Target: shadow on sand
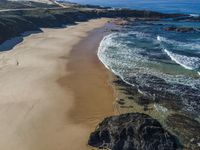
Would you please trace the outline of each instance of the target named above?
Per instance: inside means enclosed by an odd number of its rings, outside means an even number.
[[[37,31],[30,31],[22,33],[20,36],[12,38],[11,39],[7,40],[1,44],[0,45],[0,52],[11,50],[13,47],[20,43],[24,40],[24,37],[29,36],[29,35],[39,33],[43,31],[41,30]]]

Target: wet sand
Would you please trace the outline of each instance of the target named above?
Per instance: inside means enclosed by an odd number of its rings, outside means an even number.
[[[104,28],[100,28],[89,33],[88,37],[85,38],[79,42],[79,44],[74,47],[69,56],[69,61],[67,67],[70,72],[69,75],[59,80],[59,82],[62,86],[70,88],[74,92],[75,103],[74,107],[70,112],[70,116],[76,124],[80,124],[84,123],[86,125],[93,127],[98,124],[101,120],[107,116],[113,115],[113,107],[114,97],[113,90],[109,82],[109,75],[111,74],[103,65],[99,60],[97,56],[97,52],[99,44],[105,34],[104,32]]]
[[[88,36],[82,40],[74,47],[69,56],[69,60],[67,68],[70,72],[70,74],[62,78],[58,82],[65,88],[69,88],[74,94],[74,107],[70,110],[69,115],[73,123],[83,125],[87,128],[87,136],[86,140],[88,140],[90,134],[95,128],[105,117],[110,116],[114,114],[114,109],[113,104],[115,99],[114,94],[113,88],[112,88],[110,83],[109,76],[111,76],[111,72],[108,71],[99,60],[97,56],[97,52],[99,44],[105,34],[105,28],[100,28],[89,32]]]
[[[112,89],[108,83],[108,78],[109,74],[97,58],[96,53],[97,47],[103,35],[101,31],[97,31],[89,32],[95,29],[103,27],[108,20],[106,19],[100,19],[82,23],[67,28],[57,29],[44,29],[42,33],[31,35],[27,37],[10,51],[0,53],[0,123],[0,149],[5,150],[85,150],[92,149],[87,146],[88,136],[100,120],[109,115],[113,114],[113,105],[114,98]]]

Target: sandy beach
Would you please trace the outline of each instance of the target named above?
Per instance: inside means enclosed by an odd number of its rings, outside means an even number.
[[[93,30],[104,26],[108,19],[99,19],[81,23],[77,25],[66,28],[54,29],[43,29],[43,33],[33,34],[24,38],[23,42],[15,46],[11,51],[3,52],[0,55],[0,123],[0,149],[5,150],[84,150],[90,149],[87,145],[88,136],[94,129],[98,122],[107,116],[113,114],[113,105],[114,97],[112,89],[109,85],[108,81],[109,73],[100,62],[95,54],[99,43],[103,36],[103,29]]]

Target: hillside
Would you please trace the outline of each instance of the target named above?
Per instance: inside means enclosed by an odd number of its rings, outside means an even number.
[[[0,44],[5,41],[13,37],[18,36],[22,33],[28,31],[39,30],[44,27],[61,27],[68,24],[75,24],[76,22],[85,21],[89,20],[89,19],[105,17],[111,18],[122,17],[149,18],[151,19],[173,17],[178,15],[174,14],[164,14],[155,12],[147,11],[143,11],[123,9],[110,9],[87,6],[69,4],[65,3],[65,8],[59,8],[54,4],[49,4],[33,2],[28,1],[24,2],[4,1],[0,1],[0,9],[7,9],[9,10],[0,12]],[[35,8],[33,9],[22,9],[24,8]],[[12,10],[13,8],[18,10]]]
[[[12,1],[0,0],[0,10],[3,9],[17,9],[32,8],[47,8],[54,7],[58,7],[58,5],[56,4],[50,3],[52,4],[38,2],[34,1],[20,1],[22,0],[16,1]]]
[[[53,4],[52,0],[8,0],[10,1],[17,2],[21,1],[22,2],[28,2],[28,1],[41,3],[52,4]]]

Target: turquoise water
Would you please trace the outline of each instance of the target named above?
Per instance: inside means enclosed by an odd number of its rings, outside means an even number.
[[[177,13],[196,14],[200,14],[200,0],[69,0],[69,1],[78,3],[83,4],[91,4],[95,5],[108,6],[113,7],[122,8],[141,9],[153,10],[156,11],[168,13]]]

